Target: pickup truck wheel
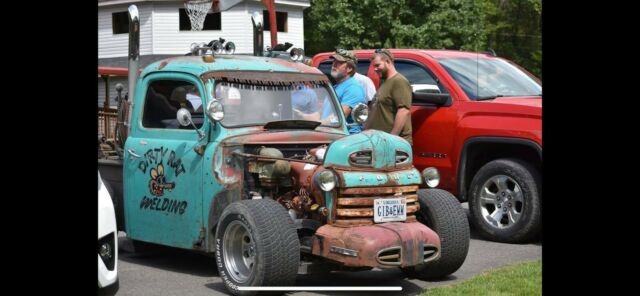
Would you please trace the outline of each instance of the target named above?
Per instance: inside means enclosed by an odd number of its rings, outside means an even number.
[[[434,260],[414,267],[401,268],[406,275],[413,278],[428,279],[436,279],[443,278],[458,270],[465,260],[468,252],[470,240],[470,234],[468,221],[465,213],[459,201],[450,193],[446,191],[438,189],[423,189],[418,191],[418,196],[420,208],[416,215],[417,220],[433,230],[437,233],[441,241],[440,257]]]
[[[498,159],[485,164],[477,173],[471,182],[469,205],[471,217],[475,227],[482,236],[488,239],[508,243],[521,243],[529,241],[540,232],[540,175],[537,169],[522,161],[515,159]]]
[[[291,218],[283,207],[275,201],[266,199],[258,200],[244,200],[232,203],[223,211],[220,221],[217,226],[215,238],[216,246],[216,260],[219,273],[228,291],[235,295],[255,295],[257,291],[239,291],[238,286],[291,286],[295,282],[300,258],[300,247],[296,229]]]

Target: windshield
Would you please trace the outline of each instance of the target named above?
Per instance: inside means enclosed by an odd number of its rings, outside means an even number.
[[[441,64],[453,78],[461,87],[468,97],[472,100],[483,98],[501,96],[538,96],[542,94],[542,86],[529,76],[515,66],[501,59],[495,58],[440,58],[438,60]]]
[[[273,121],[296,120],[320,121],[322,126],[340,127],[339,114],[333,102],[332,95],[328,85],[309,82],[302,82],[287,86],[270,86],[228,82],[216,80],[213,97],[220,101],[224,108],[225,115],[221,123],[226,127],[254,125],[262,125]]]

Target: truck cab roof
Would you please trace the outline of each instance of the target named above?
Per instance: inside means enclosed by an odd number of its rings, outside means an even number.
[[[308,66],[302,63],[290,61],[279,58],[260,57],[244,55],[215,55],[212,63],[204,61],[203,56],[185,56],[169,58],[158,61],[147,66],[142,73],[143,77],[154,72],[184,72],[199,76],[206,73],[216,71],[231,71],[235,70],[252,71],[287,72],[324,75],[317,68]]]

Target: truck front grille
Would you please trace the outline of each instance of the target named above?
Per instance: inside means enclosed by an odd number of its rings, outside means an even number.
[[[402,261],[401,252],[401,247],[397,246],[396,247],[392,247],[378,252],[378,254],[376,258],[378,262],[379,263],[383,265],[398,266],[400,265]]]
[[[336,218],[334,223],[339,226],[349,226],[370,225],[374,224],[374,215],[373,210],[374,200],[382,198],[396,198],[405,197],[407,206],[406,209],[407,218],[406,222],[412,222],[416,221],[415,214],[419,209],[417,193],[418,185],[412,185],[410,186],[370,187],[362,187],[339,189],[336,205]]]

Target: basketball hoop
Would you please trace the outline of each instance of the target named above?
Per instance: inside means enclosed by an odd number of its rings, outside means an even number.
[[[203,28],[204,21],[208,12],[212,7],[212,0],[186,0],[184,4],[186,11],[191,23],[191,31],[201,31]]]

